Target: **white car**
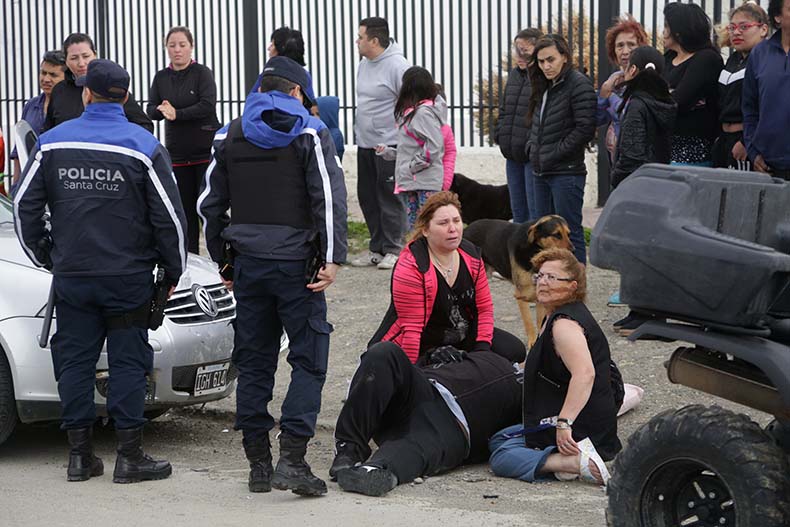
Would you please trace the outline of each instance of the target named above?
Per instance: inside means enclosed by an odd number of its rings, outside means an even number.
[[[146,416],[153,419],[171,407],[198,404],[227,397],[234,390],[237,373],[231,362],[234,332],[231,324],[235,317],[236,304],[233,295],[222,284],[215,264],[206,258],[189,254],[187,267],[166,307],[164,323],[157,330],[149,332],[149,341],[154,351],[154,369],[149,376],[146,397]],[[20,421],[25,423],[60,419],[61,409],[49,346],[43,350],[38,344],[52,276],[48,271],[35,267],[23,252],[13,228],[12,202],[0,194],[0,445],[6,440]],[[107,415],[105,409],[108,374],[107,354],[104,348],[97,365],[95,399],[99,415]],[[56,331],[57,315],[55,310],[50,336]]]

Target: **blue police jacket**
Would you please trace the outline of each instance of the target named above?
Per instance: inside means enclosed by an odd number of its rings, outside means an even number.
[[[47,266],[51,262],[54,274],[66,276],[117,276],[149,271],[158,263],[164,267],[166,280],[176,284],[185,267],[187,250],[185,241],[186,221],[168,153],[151,133],[126,119],[122,105],[111,103],[90,103],[81,116],[66,122],[41,135],[23,172],[14,202],[15,231],[29,258],[38,266]],[[47,229],[43,216],[48,205],[51,227]]]

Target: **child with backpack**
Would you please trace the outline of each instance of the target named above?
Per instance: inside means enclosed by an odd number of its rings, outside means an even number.
[[[398,124],[398,145],[396,149],[382,145],[376,146],[376,153],[386,159],[396,161],[395,176],[395,192],[405,194],[407,204],[409,229],[412,229],[419,210],[431,194],[449,188],[454,170],[455,146],[452,131],[447,122],[447,105],[441,94],[441,87],[435,83],[431,73],[418,65],[406,70],[395,108],[395,117]]]
[[[614,188],[644,163],[670,163],[671,139],[677,111],[677,105],[670,94],[668,85],[662,76],[664,65],[664,58],[658,50],[649,46],[641,46],[631,53],[629,65],[624,73],[625,89],[619,110],[621,123],[611,180]]]

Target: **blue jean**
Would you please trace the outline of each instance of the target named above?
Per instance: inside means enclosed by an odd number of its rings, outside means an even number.
[[[574,246],[574,254],[580,263],[586,264],[586,251],[582,221],[582,211],[584,196],[585,178],[584,174],[573,175],[536,176],[534,180],[535,196],[535,217],[539,218],[548,214],[557,214],[564,218],[570,227],[570,239]]]
[[[512,437],[508,436],[524,428],[520,423],[506,428],[498,432],[489,440],[490,460],[491,469],[497,476],[518,479],[523,481],[532,482],[543,479],[550,479],[552,474],[539,474],[540,469],[544,466],[549,455],[556,452],[556,447],[552,446],[541,449],[528,448],[525,444],[524,436]]]
[[[540,218],[532,213],[536,210],[534,199],[534,181],[535,177],[530,163],[522,163],[507,159],[506,164],[507,187],[509,191],[511,208],[513,213],[513,219],[514,223],[521,223]]]

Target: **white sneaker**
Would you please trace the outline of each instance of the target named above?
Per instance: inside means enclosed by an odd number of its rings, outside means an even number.
[[[506,280],[506,278],[497,271],[493,271],[492,274],[492,278],[499,280]]]
[[[398,255],[391,253],[387,253],[383,258],[377,265],[377,268],[381,270],[388,270],[393,269],[398,259]]]
[[[373,266],[378,264],[384,259],[384,255],[380,253],[369,251],[366,256],[361,256],[351,261],[352,267],[366,267]]]

